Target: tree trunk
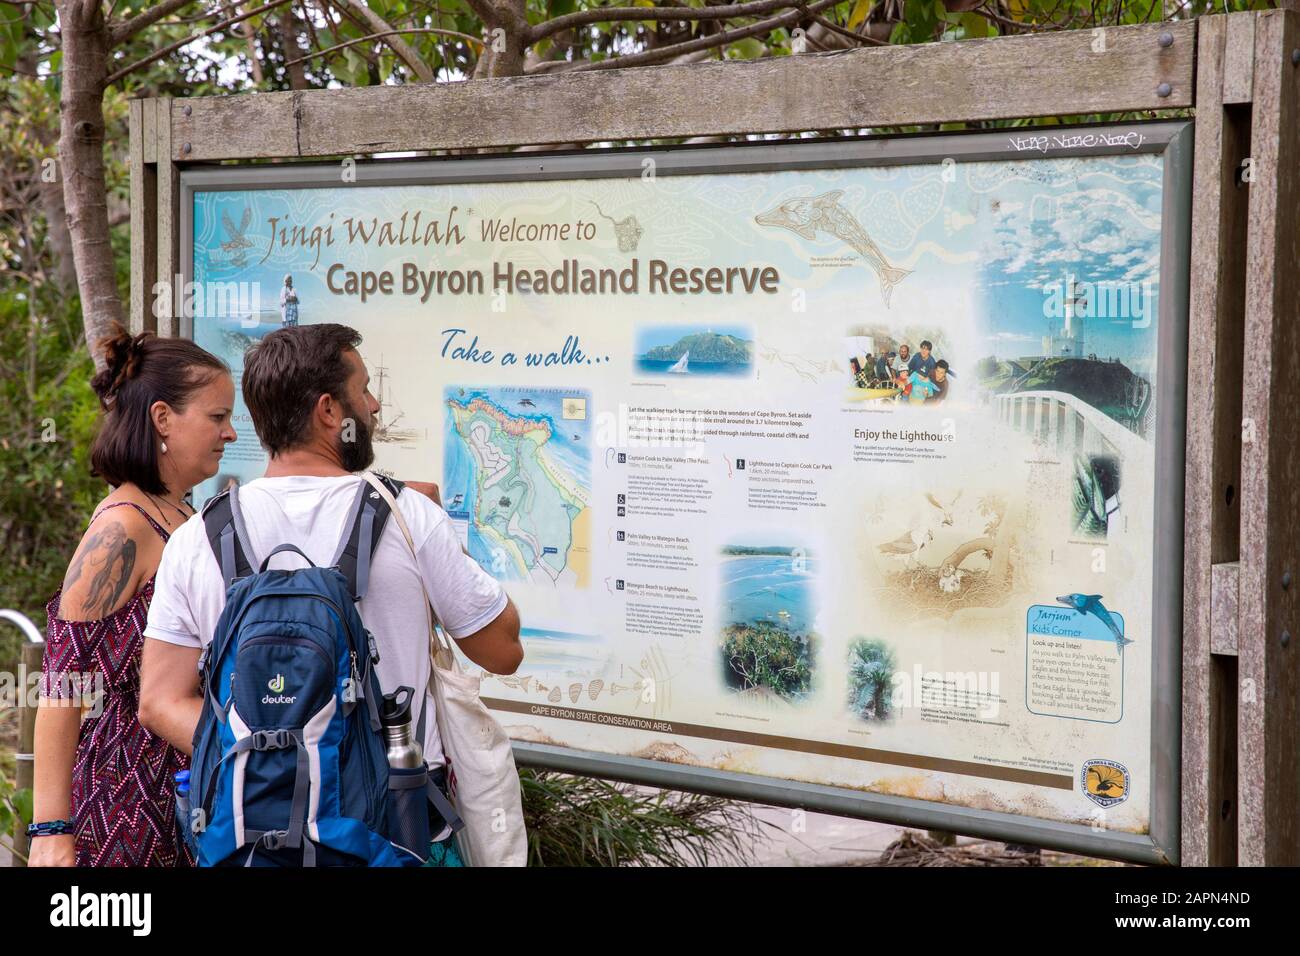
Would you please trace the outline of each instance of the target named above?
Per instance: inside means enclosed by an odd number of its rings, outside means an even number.
[[[57,0],[64,69],[61,93],[61,118],[59,148],[60,173],[83,313],[83,329],[98,371],[104,364],[94,345],[110,333],[114,323],[124,323],[124,312],[118,289],[110,240],[104,158],[105,123],[102,106],[103,82],[107,75],[109,40],[100,4],[94,0]]]
[[[485,43],[482,52],[473,72],[473,79],[520,76],[524,75],[528,34],[528,26],[523,0],[475,0],[470,6],[481,19]]]
[[[291,89],[295,91],[308,89],[303,62],[290,62],[301,57],[303,52],[298,44],[298,33],[292,5],[284,5],[279,10],[279,32],[281,45],[286,61],[286,67]]]
[[[74,258],[72,237],[68,226],[62,179],[59,177],[50,182],[40,181],[39,188],[41,211],[46,223],[46,243],[54,260],[56,282],[61,294],[72,295],[77,289],[77,275]]]

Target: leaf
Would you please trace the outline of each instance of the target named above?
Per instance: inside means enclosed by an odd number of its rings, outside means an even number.
[[[989,21],[977,14],[971,13],[962,13],[960,19],[966,38],[982,38],[990,36],[992,32]]]
[[[26,788],[15,793],[12,798],[13,805],[24,827],[33,820],[33,792],[31,788]]]
[[[856,29],[867,17],[873,5],[873,0],[857,0],[851,12],[848,20],[847,27],[851,31]]]

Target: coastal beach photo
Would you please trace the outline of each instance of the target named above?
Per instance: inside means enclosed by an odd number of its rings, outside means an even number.
[[[808,696],[812,689],[819,637],[815,629],[817,563],[807,550],[797,545],[736,543],[721,549],[721,630],[720,651],[724,686],[751,700],[772,703],[794,703]]]

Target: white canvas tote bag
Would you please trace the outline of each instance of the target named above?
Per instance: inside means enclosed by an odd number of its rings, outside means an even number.
[[[465,825],[455,836],[458,851],[467,866],[525,866],[527,861],[527,837],[522,808],[521,789],[508,736],[480,699],[479,679],[462,671],[451,649],[450,639],[435,625],[431,607],[425,601],[432,665],[429,684],[435,705],[435,717],[449,766],[450,796]],[[375,476],[367,472],[362,476],[384,498],[415,559],[415,545],[409,529],[392,495]]]

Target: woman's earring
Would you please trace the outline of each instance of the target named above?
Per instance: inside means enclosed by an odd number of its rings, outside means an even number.
[[[161,451],[164,455],[167,453],[167,446],[165,441],[161,441]]]

